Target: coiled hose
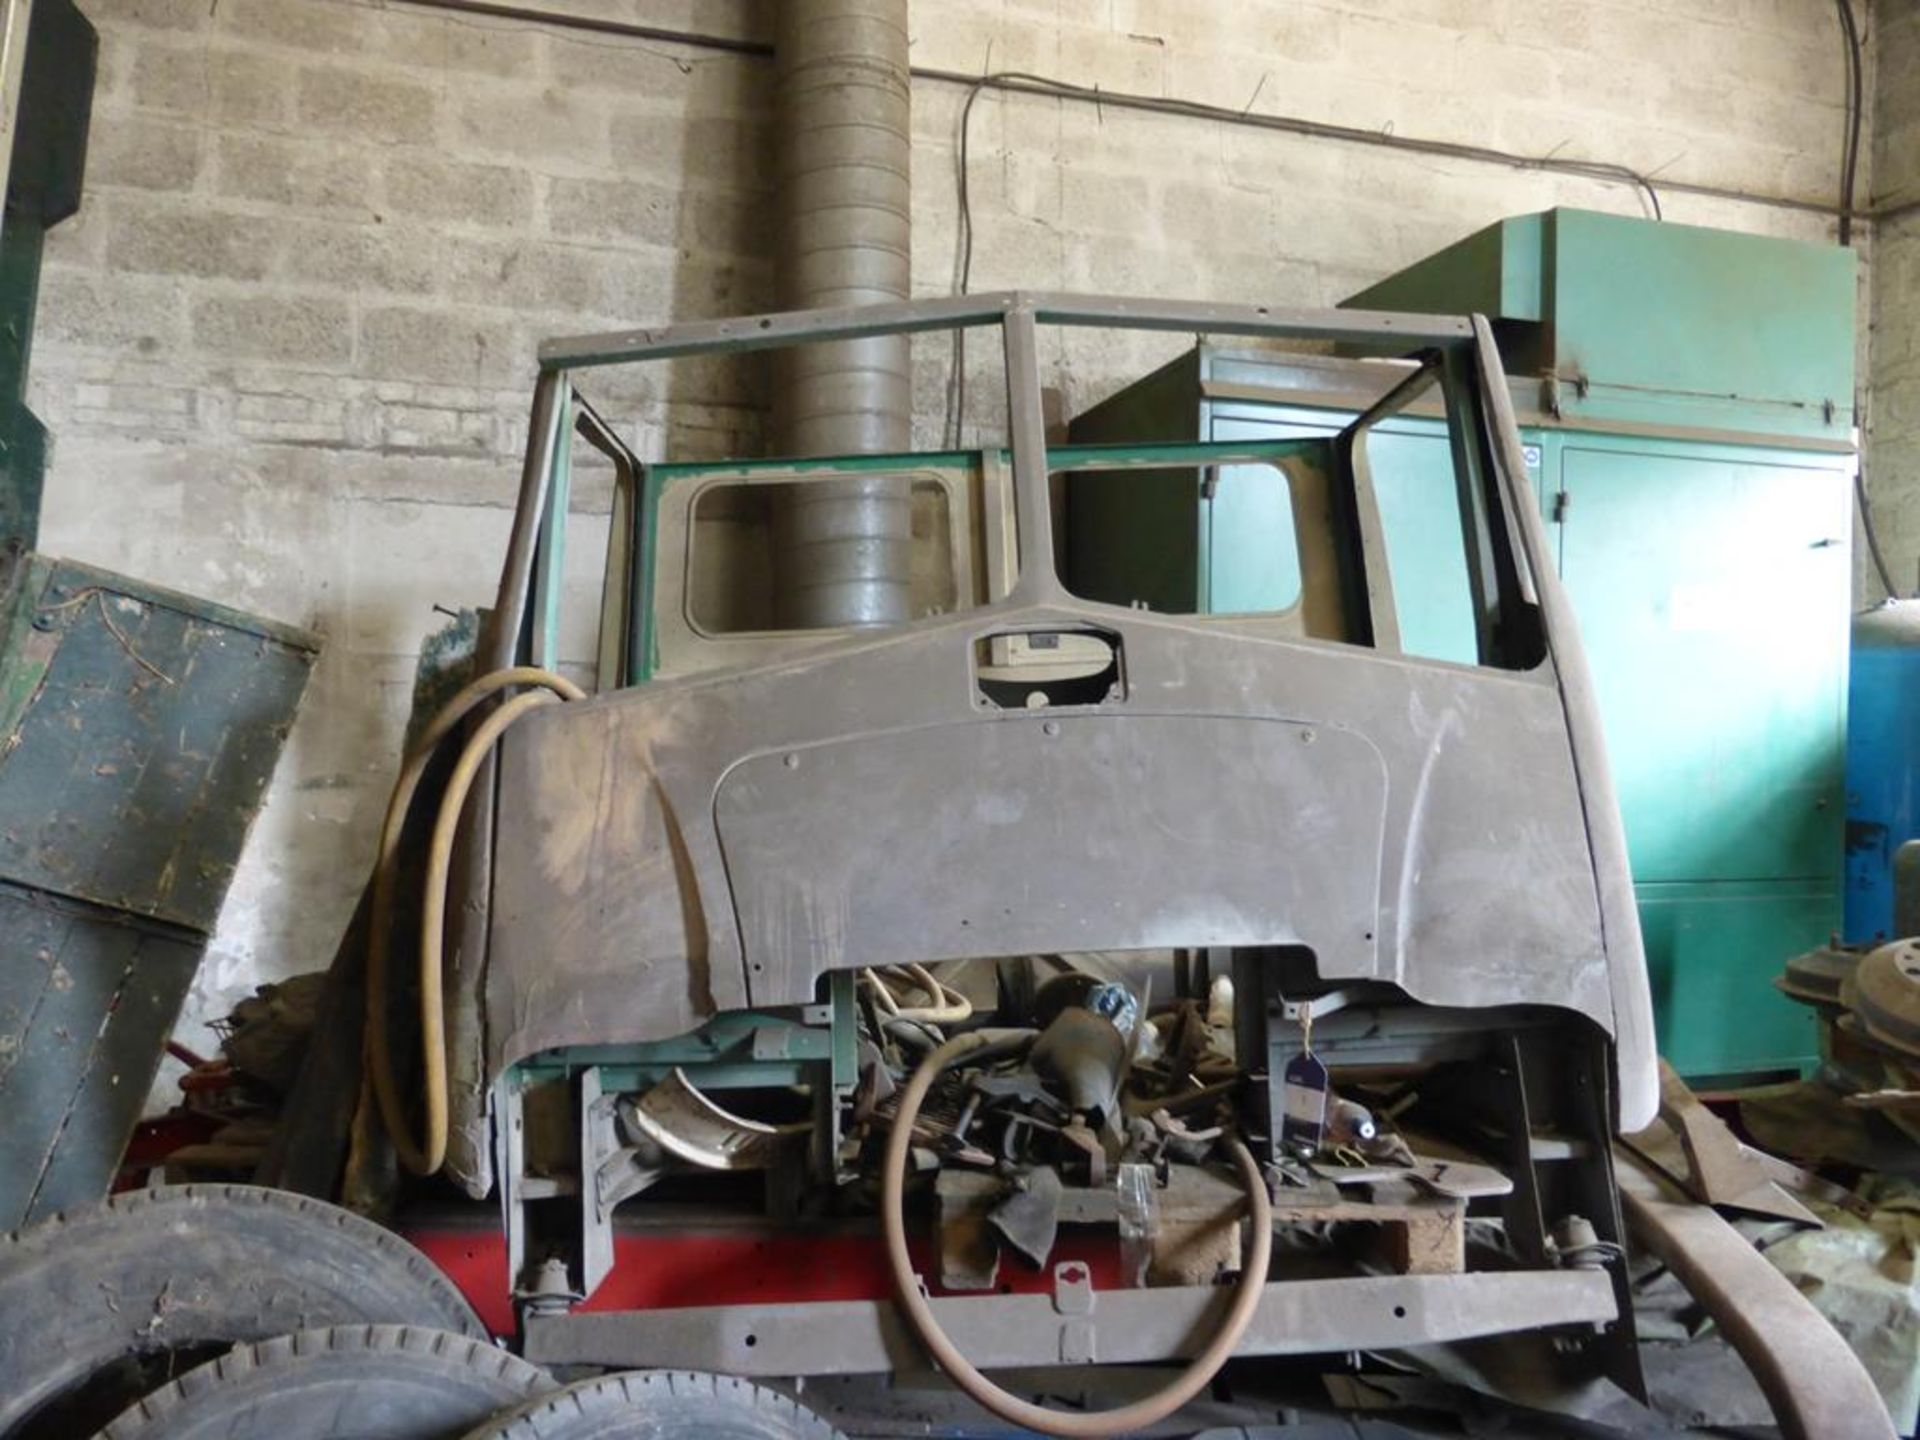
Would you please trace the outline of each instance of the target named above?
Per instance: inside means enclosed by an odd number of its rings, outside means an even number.
[[[937,979],[927,967],[918,964],[890,968],[903,976],[906,982],[920,989],[932,1002],[925,1006],[903,1006],[891,987],[887,973],[870,968],[860,972],[862,980],[868,984],[880,1009],[888,1019],[902,1019],[929,1025],[950,1025],[964,1022],[974,1014],[971,1001],[959,991]]]
[[[988,1033],[972,1032],[939,1045],[918,1067],[902,1093],[882,1163],[881,1213],[888,1261],[898,1303],[928,1352],[961,1389],[992,1413],[1014,1425],[1062,1437],[1107,1437],[1156,1424],[1198,1394],[1228,1360],[1255,1314],[1264,1289],[1271,1254],[1272,1213],[1264,1179],[1250,1151],[1236,1138],[1226,1142],[1239,1170],[1249,1201],[1251,1241],[1229,1310],[1210,1342],[1179,1376],[1157,1392],[1117,1409],[1090,1413],[1065,1413],[1025,1401],[992,1383],[961,1354],[939,1326],[917,1280],[907,1246],[904,1219],[904,1191],[913,1124],[934,1081],[948,1066],[995,1041]]]
[[[405,764],[389,800],[376,857],[367,951],[366,1010],[367,1069],[384,1125],[401,1163],[416,1174],[434,1174],[444,1162],[448,1135],[448,1094],[443,987],[444,924],[450,860],[461,814],[479,768],[505,731],[530,711],[550,704],[585,699],[585,691],[564,677],[539,667],[521,666],[491,672],[466,685],[432,718]],[[408,1122],[393,1063],[387,1026],[389,950],[402,837],[420,782],[442,743],[481,702],[504,689],[526,686],[541,687],[511,698],[489,714],[463,745],[440,799],[427,855],[418,953],[424,1133],[417,1141]]]

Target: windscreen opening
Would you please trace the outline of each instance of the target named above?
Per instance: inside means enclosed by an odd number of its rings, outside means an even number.
[[[865,575],[896,586],[904,580],[909,620],[950,612],[961,605],[963,544],[957,549],[953,505],[947,489],[937,481],[909,476],[894,487],[908,506],[910,539],[904,559],[862,530],[858,506],[837,501],[817,511],[817,531],[800,562],[790,533],[795,499],[803,498],[802,487],[831,481],[745,481],[714,483],[701,490],[692,506],[687,595],[688,618],[696,630],[711,635],[790,631],[820,628],[783,601],[782,585],[843,584]],[[798,563],[812,568],[796,574]]]

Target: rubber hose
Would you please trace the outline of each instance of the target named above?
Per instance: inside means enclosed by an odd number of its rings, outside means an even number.
[[[1115,1410],[1069,1414],[1025,1401],[991,1382],[962,1355],[940,1328],[915,1274],[907,1247],[904,1220],[904,1188],[913,1124],[936,1077],[951,1064],[992,1042],[977,1031],[947,1042],[922,1061],[902,1093],[883,1159],[881,1211],[888,1262],[898,1303],[929,1354],[961,1389],[992,1413],[1015,1425],[1062,1437],[1107,1437],[1157,1424],[1199,1393],[1229,1359],[1257,1310],[1264,1288],[1271,1255],[1272,1212],[1263,1176],[1247,1147],[1237,1139],[1226,1140],[1245,1187],[1250,1209],[1251,1241],[1229,1311],[1209,1343],[1179,1376],[1159,1391]]]
[[[923,991],[931,1003],[925,1006],[903,1006],[891,987],[888,974],[870,967],[860,972],[862,980],[869,985],[878,1006],[888,1018],[899,1018],[939,1026],[962,1023],[972,1017],[974,1007],[965,995],[935,978],[924,965],[912,964],[892,968],[904,973],[896,978],[900,983],[913,985]]]
[[[407,1119],[393,1062],[387,1024],[389,950],[400,845],[416,792],[441,743],[484,700],[505,688],[537,685],[542,702],[585,699],[585,692],[572,682],[540,667],[522,666],[489,672],[460,689],[431,719],[404,765],[389,800],[376,857],[367,951],[366,1000],[367,1070],[386,1131],[403,1166],[417,1174],[432,1174],[444,1162],[447,1130],[447,1088],[442,991],[441,919],[436,915],[431,949],[423,923],[420,950],[422,1069],[426,1106],[424,1139],[416,1143]],[[462,760],[486,734],[478,753],[481,759],[512,719],[489,730],[498,716],[518,703],[511,700],[483,725],[462,753]],[[437,836],[451,790],[442,800]],[[522,706],[512,712],[515,720],[534,706]]]
[[[903,968],[910,979],[926,993],[932,1003],[925,1007],[912,1008],[902,1007],[899,1012],[902,1016],[941,1026],[963,1023],[972,1017],[973,1007],[967,997],[938,979],[922,964],[909,964]]]

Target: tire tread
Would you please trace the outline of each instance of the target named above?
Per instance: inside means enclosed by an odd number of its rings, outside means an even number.
[[[533,1397],[551,1389],[552,1383],[546,1372],[490,1343],[426,1327],[370,1324],[310,1329],[240,1347],[181,1376],[143,1398],[99,1433],[95,1440],[163,1440],[184,1412],[214,1395],[255,1375],[297,1370],[322,1356],[393,1355],[452,1371],[469,1370]]]

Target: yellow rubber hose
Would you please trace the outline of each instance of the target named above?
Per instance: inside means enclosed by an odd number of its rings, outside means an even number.
[[[1197,1395],[1229,1359],[1257,1310],[1264,1289],[1271,1256],[1272,1214],[1264,1179],[1250,1151],[1236,1138],[1227,1141],[1248,1197],[1251,1239],[1229,1311],[1208,1345],[1177,1378],[1157,1392],[1117,1409],[1091,1413],[1064,1413],[1025,1401],[992,1383],[961,1354],[941,1329],[914,1273],[904,1226],[904,1188],[914,1122],[936,1077],[951,1064],[992,1041],[976,1031],[946,1042],[927,1056],[902,1092],[883,1160],[881,1210],[888,1262],[898,1303],[929,1354],[961,1389],[1002,1420],[1043,1433],[1066,1437],[1108,1437],[1156,1424]]]
[[[584,699],[586,693],[566,678],[537,667],[514,667],[485,674],[464,687],[432,718],[404,766],[388,803],[375,863],[370,924],[367,942],[366,1009],[367,1069],[385,1128],[403,1165],[417,1174],[432,1174],[444,1162],[447,1136],[447,1094],[442,943],[447,864],[460,811],[479,765],[508,726],[539,705]],[[452,778],[466,775],[456,794],[452,779],[440,801],[428,857],[430,881],[438,858],[438,902],[430,884],[419,948],[423,1095],[425,1099],[425,1136],[417,1143],[407,1119],[391,1055],[387,1024],[389,949],[402,836],[418,787],[441,742],[485,699],[507,688],[529,685],[543,687],[507,702],[487,717],[463,749]],[[445,832],[444,853],[435,856]]]
[[[908,1008],[902,1007],[898,1013],[904,1017],[935,1025],[949,1025],[961,1023],[972,1017],[973,1007],[967,997],[938,979],[922,964],[909,964],[903,968],[912,981],[926,993],[931,1003],[928,1007]]]

